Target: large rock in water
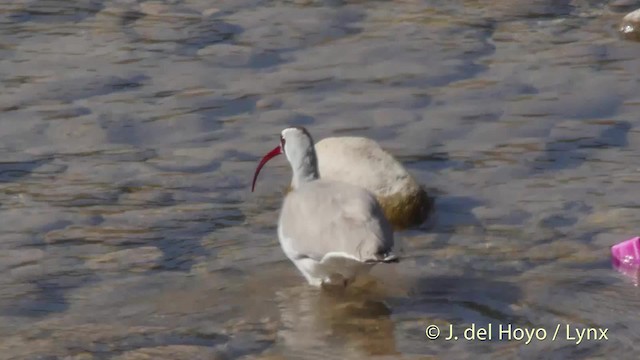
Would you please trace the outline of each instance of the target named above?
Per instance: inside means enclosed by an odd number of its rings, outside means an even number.
[[[431,209],[432,201],[424,190],[401,164],[390,154],[381,148],[378,143],[368,138],[356,137],[330,137],[319,141],[315,146],[318,159],[320,178],[342,181],[363,187],[374,193],[382,207],[387,218],[396,229],[402,229],[418,225],[425,221]]]

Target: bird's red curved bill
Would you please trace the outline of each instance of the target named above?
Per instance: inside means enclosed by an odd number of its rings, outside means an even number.
[[[254,190],[256,181],[259,173],[263,166],[271,159],[276,156],[281,154],[282,153],[281,148],[282,147],[278,146],[272,150],[263,157],[260,162],[254,174],[254,176],[252,184],[252,193]]]

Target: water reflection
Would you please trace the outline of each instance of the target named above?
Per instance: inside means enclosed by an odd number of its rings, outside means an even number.
[[[396,354],[394,324],[391,318],[392,311],[384,302],[380,295],[373,292],[370,288],[332,289],[318,290],[303,285],[278,291],[276,295],[280,314],[281,325],[278,334],[284,354],[296,357],[320,357],[324,354],[330,358],[361,358],[373,356]]]

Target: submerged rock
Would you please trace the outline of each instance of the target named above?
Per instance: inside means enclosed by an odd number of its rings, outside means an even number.
[[[318,158],[319,171],[321,178],[342,181],[364,187],[374,194],[380,203],[386,216],[396,229],[401,229],[418,225],[425,221],[431,209],[432,201],[424,190],[398,160],[380,147],[378,143],[370,139],[359,137],[331,137],[319,141],[315,146]]]
[[[619,30],[623,37],[627,39],[636,41],[640,41],[640,8],[627,14],[622,20]]]

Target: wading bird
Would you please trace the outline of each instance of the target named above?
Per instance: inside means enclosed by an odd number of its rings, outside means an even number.
[[[306,279],[310,285],[319,287],[325,284],[339,284],[346,286],[359,275],[366,273],[376,264],[398,262],[398,258],[392,251],[394,243],[393,231],[374,195],[366,189],[346,183],[321,179],[312,138],[306,129],[301,127],[290,127],[282,130],[279,145],[264,156],[255,171],[252,186],[253,192],[259,172],[268,161],[278,155],[285,154],[292,169],[292,191],[287,194],[283,202],[278,222],[278,235],[281,246],[285,254],[296,266]]]

